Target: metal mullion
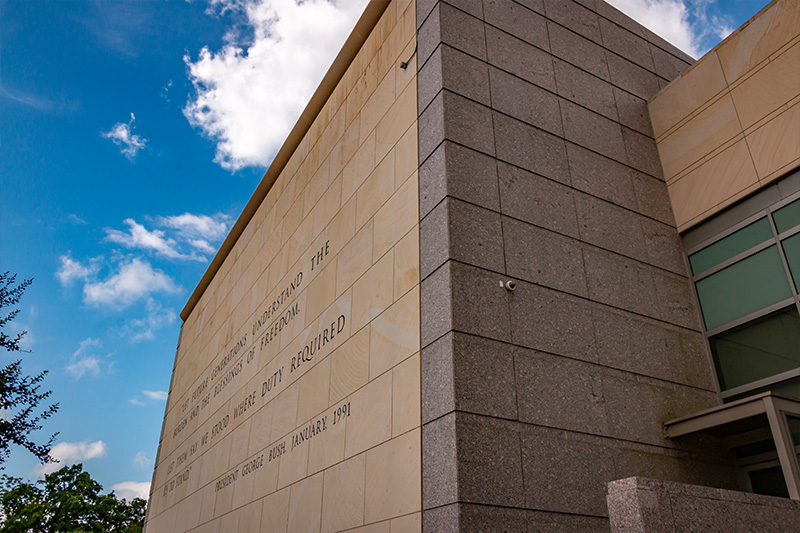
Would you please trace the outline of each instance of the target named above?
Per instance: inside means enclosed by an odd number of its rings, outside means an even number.
[[[730,389],[721,392],[720,397],[725,398],[747,393],[748,391],[760,388],[784,381],[800,376],[800,368],[796,368],[765,378]]]
[[[695,283],[720,271],[767,248],[775,244],[772,239],[763,242],[749,249],[744,251],[729,259],[694,276],[692,279]]]
[[[792,293],[798,313],[800,313],[800,299],[798,296],[798,292],[796,288],[792,274],[781,243],[778,239],[778,232],[772,216],[772,211],[767,218],[777,244],[778,252],[784,268],[786,277],[789,283],[790,289]]]
[[[783,233],[778,234],[778,239],[781,241],[785,240],[793,236],[798,233],[800,233],[800,225],[797,226],[784,231]],[[776,225],[776,229],[777,231],[777,227]]]
[[[761,317],[789,306],[793,303],[796,303],[796,298],[790,297],[781,301],[741,317],[710,330],[706,330],[706,336],[709,338]]]
[[[777,409],[772,397],[765,397],[763,400],[776,448],[781,467],[791,499],[796,500],[800,500],[800,469],[785,415]]]

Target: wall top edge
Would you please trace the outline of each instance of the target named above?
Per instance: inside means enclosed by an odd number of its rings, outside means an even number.
[[[364,11],[281,147],[267,169],[264,176],[231,229],[180,313],[181,320],[185,322],[200,299],[252,218],[327,101],[389,4],[391,0],[371,0]]]

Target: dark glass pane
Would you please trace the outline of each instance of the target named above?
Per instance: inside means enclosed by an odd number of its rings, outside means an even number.
[[[772,452],[776,452],[776,448],[773,438],[735,447],[734,450],[737,458],[746,458],[755,455],[759,455]]]
[[[800,378],[796,377],[766,386],[751,390],[744,393],[728,397],[723,400],[728,403],[768,391],[771,391],[775,394],[783,397],[800,401]]]
[[[726,390],[800,367],[800,317],[795,307],[793,306],[712,337],[709,340],[717,369],[721,389]]]
[[[763,218],[689,256],[691,266],[693,274],[697,275],[773,237],[767,218]]]
[[[800,198],[791,203],[774,212],[773,217],[778,233],[781,233],[796,226],[800,225]]]
[[[800,292],[800,233],[799,233],[782,241],[783,250],[790,268],[795,286],[797,291]]]
[[[789,496],[782,470],[778,466],[758,470],[750,471],[749,475],[753,493],[779,497],[789,498]]]
[[[696,285],[707,330],[712,330],[717,327],[791,297],[792,293],[776,246],[771,246],[697,282]]]

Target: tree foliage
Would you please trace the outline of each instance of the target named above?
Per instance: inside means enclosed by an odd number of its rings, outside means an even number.
[[[15,444],[28,450],[44,463],[53,461],[49,454],[53,442],[57,434],[52,435],[48,441],[40,445],[30,439],[30,435],[41,428],[41,423],[55,413],[58,409],[57,403],[45,408],[40,414],[36,414],[39,404],[50,396],[51,391],[42,391],[41,386],[47,370],[33,377],[22,375],[21,359],[0,368],[0,471],[5,461],[9,457],[11,444]],[[0,314],[0,346],[9,352],[20,352],[20,343],[27,332],[23,331],[15,335],[9,335],[3,330],[19,314],[19,309],[5,310],[18,304],[25,290],[32,283],[32,279],[24,280],[16,285],[16,275],[5,272],[0,274],[0,309],[4,310]]]
[[[0,497],[0,531],[11,533],[109,532],[140,533],[143,527],[146,509],[146,501],[137,497],[130,502],[117,498],[113,491],[106,495],[100,494],[103,487],[84,471],[81,463],[71,466],[66,466],[33,484],[24,482],[19,478],[3,476],[3,491]]]

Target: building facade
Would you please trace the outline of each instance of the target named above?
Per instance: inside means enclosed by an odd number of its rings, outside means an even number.
[[[800,173],[800,0],[776,0],[697,62],[600,0],[396,0],[371,2],[185,307],[148,510],[146,531],[605,531],[623,524],[624,496],[633,490],[657,492],[654,484],[615,481],[635,477],[739,491],[800,499],[796,447],[800,442]],[[800,520],[800,509],[762,495],[758,509],[784,508],[781,520]]]

